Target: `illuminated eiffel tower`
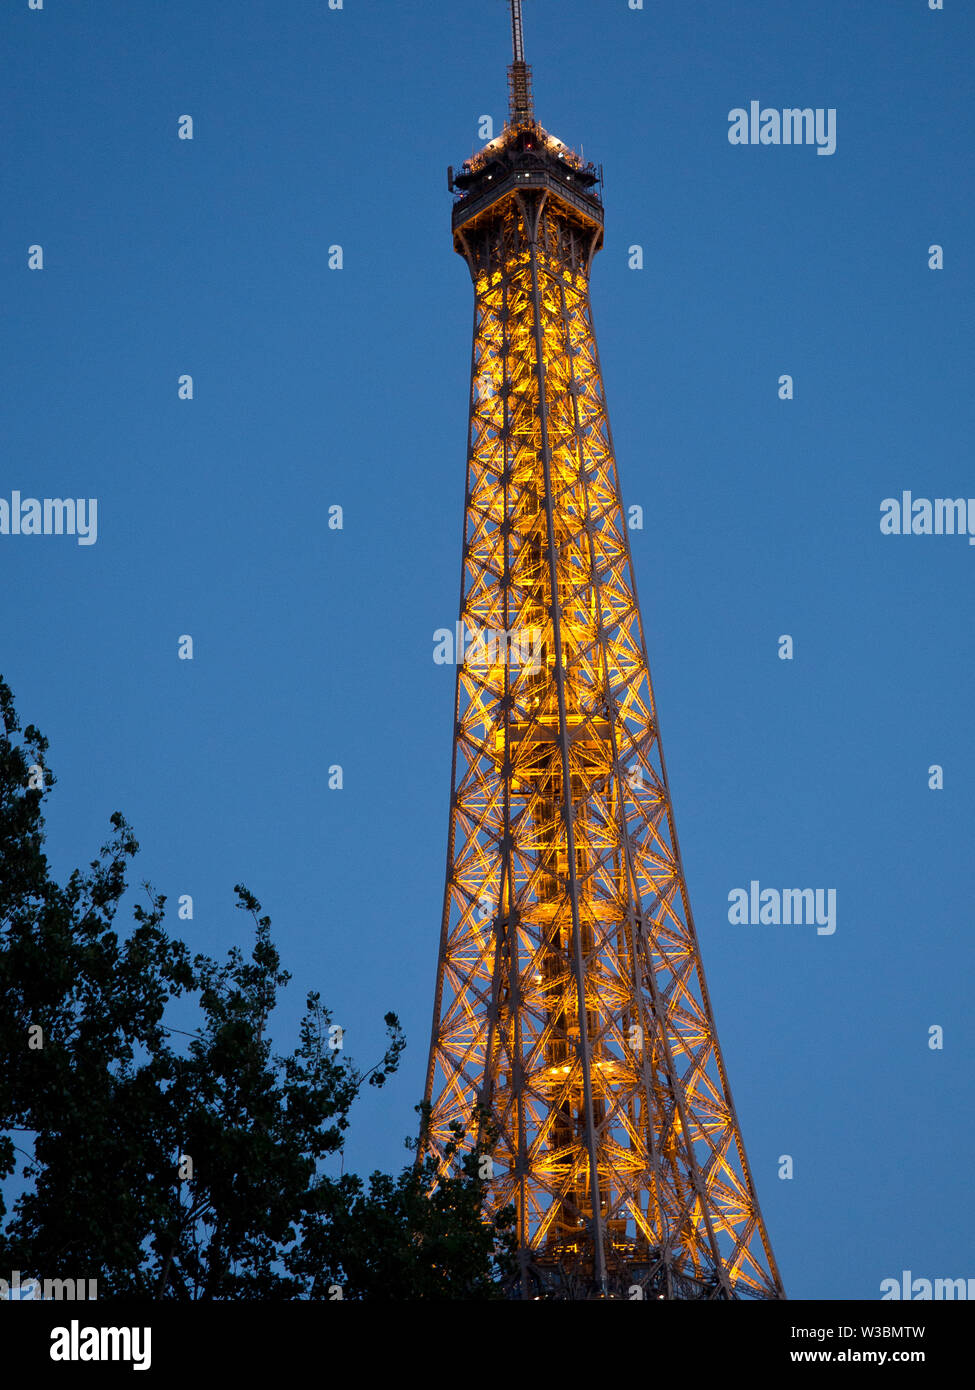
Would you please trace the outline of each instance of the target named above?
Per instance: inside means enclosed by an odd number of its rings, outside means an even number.
[[[426,1095],[432,1107],[429,1143],[441,1154],[456,1120],[475,1139],[477,1106],[485,1107],[498,1134],[492,1148],[491,1204],[516,1206],[520,1272],[513,1294],[524,1298],[772,1299],[785,1297],[756,1197],[715,1031],[676,835],[590,309],[588,271],[604,237],[600,174],[537,123],[524,51],[520,0],[510,0],[514,55],[509,71],[510,117],[502,133],[448,179],[457,196],[452,219],[454,246],[470,267],[475,297],[469,441],[446,886]]]

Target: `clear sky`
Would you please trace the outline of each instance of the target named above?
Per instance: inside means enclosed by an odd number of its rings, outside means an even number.
[[[4,407],[0,496],[98,498],[98,540],[0,534],[0,665],[22,713],[51,739],[50,853],[60,873],[88,860],[120,808],[143,843],[136,871],[170,897],[172,929],[211,954],[247,942],[231,889],[241,878],[265,905],[292,981],[276,1020],[278,1043],[291,1046],[305,991],[318,987],[360,1063],[379,1059],[386,1010],[399,1013],[409,1040],[397,1078],[354,1111],[346,1166],[398,1168],[423,1090],[442,907],[454,670],[432,663],[433,632],[457,618],[472,299],[468,271],[451,248],[446,167],[471,155],[484,114],[499,128],[507,107],[508,7],[489,0],[238,0],[232,5],[7,0],[0,21],[5,196],[0,207]],[[604,169],[607,232],[591,288],[625,503],[644,506],[645,527],[630,535],[681,845],[718,1031],[764,1215],[790,1296],[877,1299],[884,1277],[975,1277],[972,1226],[973,585],[975,550],[960,536],[881,534],[883,499],[972,497],[973,14],[960,0],[839,0],[627,5],[627,0],[526,0],[526,44],[540,120]],[[750,885],[835,889],[836,930],[730,923],[728,894]],[[760,107],[835,110],[835,147],[729,144],[729,111]],[[193,922],[174,920],[178,895],[193,894]],[[194,400],[177,399],[180,375],[193,375]],[[194,660],[177,659],[180,635],[193,636]],[[328,529],[329,506],[344,508],[344,530]],[[176,138],[180,116],[193,116],[193,140]],[[44,270],[28,269],[28,247],[41,245]],[[343,766],[344,789],[327,789],[332,764]]]

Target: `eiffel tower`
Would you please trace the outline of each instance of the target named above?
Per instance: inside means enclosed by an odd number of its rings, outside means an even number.
[[[447,179],[456,198],[452,218],[454,248],[466,260],[474,285],[474,329],[447,871],[426,1098],[431,1106],[427,1143],[441,1156],[457,1121],[471,1143],[487,1113],[493,1129],[489,1202],[517,1211],[518,1273],[513,1298],[780,1299],[785,1297],[757,1200],[717,1038],[676,835],[590,306],[589,268],[603,241],[602,173],[545,130],[535,118],[530,69],[525,63],[521,0],[511,0],[510,116],[501,133]]]

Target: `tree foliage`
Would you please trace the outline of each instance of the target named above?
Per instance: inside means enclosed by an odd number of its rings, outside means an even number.
[[[237,907],[250,919],[254,941],[248,955],[235,946],[223,964],[191,951],[164,927],[165,899],[146,885],[148,906],[134,905],[132,926],[120,932],[116,919],[138,843],[121,813],[111,816],[111,834],[96,858],[61,885],[52,878],[44,851],[43,802],[56,780],[46,765],[47,742],[33,726],[20,729],[10,688],[0,679],[0,1166],[0,1265],[42,1278],[97,1278],[99,1295],[190,1300],[329,1298],[370,1299],[494,1298],[510,1269],[510,1213],[484,1220],[483,1145],[467,1146],[457,1133],[451,1155],[460,1172],[438,1179],[433,1159],[420,1157],[397,1175],[327,1176],[322,1161],[342,1150],[352,1104],[364,1085],[381,1087],[396,1070],[405,1041],[395,1014],[386,1013],[387,1046],[379,1063],[364,1073],[330,1041],[331,1016],[315,990],[308,993],[296,1048],[280,1056],[274,1051],[269,1025],[279,993],[289,982],[258,900],[242,885],[236,885]],[[200,1022],[188,1039],[168,1026],[167,1004],[183,995],[195,998]]]
[[[489,1161],[490,1127],[482,1116],[484,1141],[464,1151],[461,1127],[453,1125],[454,1137],[445,1152],[445,1158],[462,1172],[445,1180],[438,1175],[438,1162],[429,1152],[396,1176],[373,1172],[367,1188],[355,1174],[320,1183],[304,1223],[303,1239],[293,1258],[296,1269],[311,1274],[319,1296],[325,1288],[341,1286],[345,1298],[379,1301],[412,1300],[503,1299],[514,1269],[513,1208],[506,1208],[488,1223],[480,1217],[485,1188],[481,1164]],[[425,1125],[428,1116],[423,1106],[419,1107]],[[410,1140],[407,1146],[418,1150],[418,1141]]]

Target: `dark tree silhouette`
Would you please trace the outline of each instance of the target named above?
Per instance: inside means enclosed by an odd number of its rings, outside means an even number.
[[[252,918],[254,943],[248,957],[234,947],[223,965],[190,951],[164,928],[165,898],[151,891],[125,933],[114,924],[138,844],[121,814],[111,817],[112,834],[86,872],[75,871],[63,886],[53,881],[44,852],[43,802],[56,781],[46,765],[47,742],[33,726],[20,729],[10,688],[0,679],[0,1231],[0,1265],[37,1278],[97,1279],[99,1299],[116,1296],[192,1300],[497,1298],[511,1270],[511,1212],[483,1219],[482,1145],[462,1154],[462,1136],[457,1135],[457,1174],[437,1180],[431,1160],[409,1164],[397,1175],[327,1177],[321,1160],[341,1150],[352,1104],[364,1085],[381,1086],[396,1069],[405,1042],[397,1017],[386,1013],[387,1047],[381,1060],[365,1073],[330,1042],[331,1017],[317,992],[308,992],[297,1048],[284,1056],[274,1053],[269,1028],[278,993],[289,982],[258,899],[238,884],[236,905]],[[180,995],[198,996],[199,1024],[187,1037],[167,1026],[167,1005]]]

